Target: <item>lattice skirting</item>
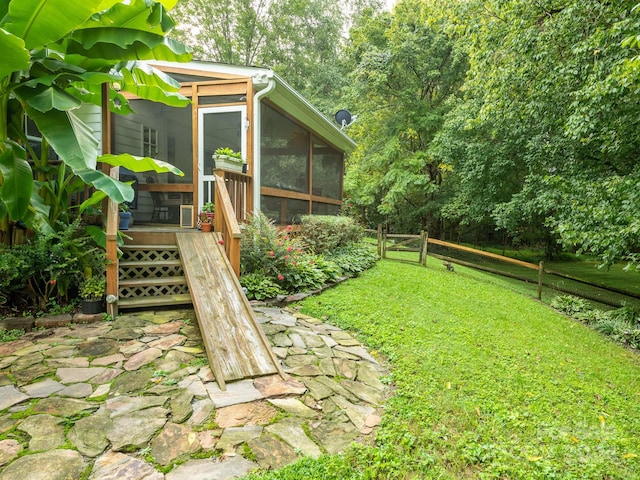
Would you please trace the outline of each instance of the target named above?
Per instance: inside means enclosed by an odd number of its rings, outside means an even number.
[[[122,261],[150,262],[179,261],[179,253],[177,249],[173,250],[144,250],[125,250],[123,256]]]
[[[120,287],[120,298],[133,298],[140,297],[159,296],[172,295],[189,294],[188,286],[184,285],[150,285],[146,286],[124,287]]]
[[[151,264],[147,265],[141,265],[133,267],[129,266],[121,266],[119,270],[119,277],[121,280],[125,280],[145,278],[158,278],[178,276],[184,275],[181,264],[171,265],[158,265]]]

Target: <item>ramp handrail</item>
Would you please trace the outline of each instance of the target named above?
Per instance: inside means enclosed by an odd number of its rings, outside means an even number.
[[[215,230],[221,233],[225,253],[229,261],[236,276],[240,277],[240,247],[241,231],[226,187],[224,178],[217,174],[214,174],[216,184],[215,193]]]

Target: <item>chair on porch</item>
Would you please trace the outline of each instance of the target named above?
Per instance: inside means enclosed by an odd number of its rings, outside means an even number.
[[[149,191],[153,204],[153,209],[150,221],[152,222],[171,221],[177,219],[181,202],[181,198],[166,198],[165,193],[158,191]],[[146,176],[146,183],[149,184],[158,183],[156,179],[152,176]]]

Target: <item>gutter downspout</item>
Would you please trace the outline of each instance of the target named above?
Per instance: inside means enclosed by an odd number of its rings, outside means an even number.
[[[253,213],[258,214],[260,210],[260,196],[261,184],[260,180],[261,172],[261,120],[261,115],[260,102],[262,98],[267,96],[275,89],[276,83],[271,71],[268,77],[268,82],[266,87],[255,94],[253,98],[253,128],[254,136],[253,143],[254,147],[253,156],[253,196],[254,200]],[[256,83],[261,83],[256,77]]]

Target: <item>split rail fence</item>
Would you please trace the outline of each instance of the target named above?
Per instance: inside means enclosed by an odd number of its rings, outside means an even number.
[[[640,294],[626,291],[605,285],[592,282],[567,274],[546,268],[544,262],[532,263],[469,247],[431,238],[423,231],[419,235],[401,234],[389,234],[380,225],[377,230],[367,230],[368,235],[376,235],[378,255],[382,258],[415,263],[427,267],[427,257],[439,259],[446,265],[455,264],[510,278],[530,284],[536,288],[536,297],[541,301],[543,291],[550,293],[557,292],[572,295],[613,307],[631,305],[640,306]]]

